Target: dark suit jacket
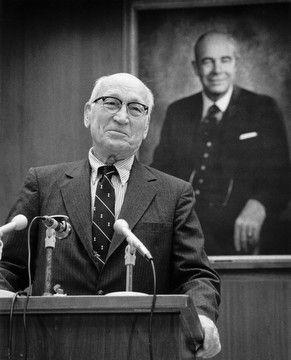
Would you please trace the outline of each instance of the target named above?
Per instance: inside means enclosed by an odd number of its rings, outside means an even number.
[[[203,248],[203,237],[200,226],[193,208],[193,190],[188,183],[162,173],[149,167],[145,167],[135,160],[131,173],[123,205],[119,217],[125,219],[134,233],[145,245],[153,255],[157,276],[157,290],[158,294],[177,293],[189,293],[197,307],[198,312],[216,319],[219,300],[219,280],[217,274],[211,269]],[[114,234],[104,267],[94,258],[91,242],[92,232],[91,223],[90,164],[84,161],[30,169],[25,185],[9,217],[21,212],[31,221],[35,215],[68,215],[72,226],[72,232],[67,238],[57,241],[53,256],[53,269],[52,284],[60,284],[67,294],[97,294],[125,290],[126,274],[124,263],[124,254],[126,242],[123,236]],[[11,290],[23,289],[28,285],[27,272],[27,253],[26,230],[12,233],[4,241],[3,257],[0,266],[0,288]],[[33,294],[42,294],[44,286],[45,258],[44,240],[45,236],[45,227],[40,223],[32,228],[31,243],[33,264]],[[152,293],[153,287],[151,268],[149,263],[139,255],[137,256],[133,279],[133,291]]]
[[[218,209],[212,209],[208,216],[216,219],[216,224],[221,224],[228,229],[228,236],[232,234],[235,220],[249,198],[259,200],[265,206],[268,216],[275,216],[284,208],[288,200],[289,190],[289,164],[287,140],[281,114],[274,100],[267,96],[259,95],[239,87],[235,87],[228,107],[221,121],[222,132],[221,151],[221,162],[227,183],[233,181],[232,191],[228,200],[227,204]],[[202,94],[199,93],[172,103],[168,109],[162,131],[160,144],[156,150],[154,157],[153,166],[158,169],[188,181],[196,163],[195,138],[202,114]],[[240,139],[240,134],[255,132],[258,135],[247,139]],[[200,221],[199,202],[199,198],[197,198],[197,211]],[[204,213],[201,217],[208,214]]]

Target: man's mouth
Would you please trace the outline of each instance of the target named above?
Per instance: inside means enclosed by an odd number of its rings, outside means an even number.
[[[222,79],[210,79],[210,82],[214,84],[219,84],[226,81],[226,79],[224,78]]]
[[[117,129],[108,129],[110,130],[106,130],[109,132],[113,134],[113,135],[115,134],[121,136],[119,135],[127,136],[129,135],[125,132],[125,131]]]

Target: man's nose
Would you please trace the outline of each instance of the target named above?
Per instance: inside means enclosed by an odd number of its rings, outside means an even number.
[[[220,60],[214,60],[213,65],[213,72],[218,73],[221,71],[221,64]]]
[[[122,104],[121,108],[118,111],[114,116],[114,119],[120,123],[127,123],[128,121],[127,105],[126,104]]]

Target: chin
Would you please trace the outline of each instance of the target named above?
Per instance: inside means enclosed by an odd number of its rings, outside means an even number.
[[[109,144],[107,144],[107,152],[113,155],[119,156],[120,155],[123,157],[127,155],[131,150],[130,146],[126,143],[120,142],[112,142]]]
[[[227,93],[229,87],[221,86],[211,86],[208,91],[209,93],[210,94],[214,96],[222,96]]]

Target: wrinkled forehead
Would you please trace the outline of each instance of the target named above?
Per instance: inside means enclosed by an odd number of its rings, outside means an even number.
[[[233,40],[232,40],[226,36],[218,34],[216,34],[205,38],[199,45],[198,50],[198,56],[200,59],[206,56],[226,56],[224,55],[234,56],[236,52],[236,46]]]
[[[113,96],[117,97],[121,100],[127,102],[135,101],[140,102],[147,105],[148,103],[148,95],[145,87],[141,81],[136,78],[123,76],[112,76],[103,80],[99,90],[97,96]]]

